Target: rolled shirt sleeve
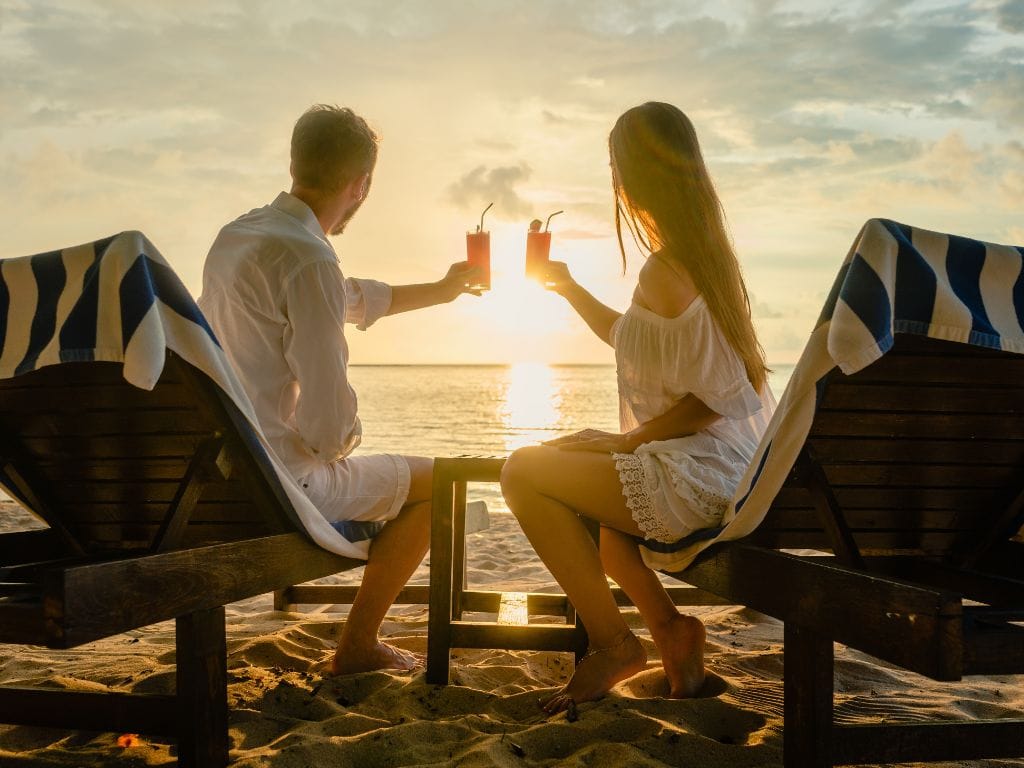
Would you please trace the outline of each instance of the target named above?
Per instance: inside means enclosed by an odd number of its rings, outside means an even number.
[[[346,296],[346,311],[345,320],[350,323],[354,323],[359,330],[365,330],[381,317],[386,315],[390,308],[392,299],[392,289],[390,285],[375,280],[355,278],[344,278],[344,285]]]
[[[357,414],[357,397],[348,380],[347,371],[349,353],[344,333],[344,324],[350,313],[348,305],[349,287],[337,264],[319,261],[304,266],[291,275],[284,286],[284,298],[288,321],[283,340],[285,357],[300,387],[295,409],[295,426],[305,446],[311,455],[322,461],[332,461],[346,456],[360,444],[361,426]],[[351,281],[361,285],[358,293],[362,307],[360,317],[365,325],[370,324],[365,320],[380,306],[381,296],[375,289],[366,290],[367,281]],[[390,305],[390,288],[386,299]]]

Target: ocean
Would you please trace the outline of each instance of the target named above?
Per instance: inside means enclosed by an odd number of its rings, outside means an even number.
[[[371,453],[393,453],[433,457],[470,455],[477,456],[504,456],[519,448],[586,428],[618,430],[618,409],[615,369],[613,365],[548,365],[535,362],[506,365],[352,365],[349,376],[358,396],[359,412],[363,427],[363,440],[355,455]],[[470,497],[487,501],[490,511],[507,511],[499,489],[494,483],[471,486]],[[793,365],[774,365],[770,385],[778,400],[790,377]],[[0,490],[0,500],[9,498]]]
[[[356,454],[382,452],[435,457],[469,455],[503,456],[518,448],[586,428],[618,431],[618,405],[615,370],[613,365],[550,365],[539,363],[522,363],[504,366],[398,365],[351,365],[349,377],[358,396],[364,438]],[[496,484],[471,487],[471,497],[486,500],[492,511],[507,511]],[[793,365],[774,365],[769,384],[778,400],[792,372]]]

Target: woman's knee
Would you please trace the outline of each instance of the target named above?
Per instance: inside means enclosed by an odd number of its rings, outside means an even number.
[[[535,490],[539,461],[542,454],[546,449],[541,446],[530,446],[515,450],[506,460],[503,466],[500,479],[502,490],[506,498]]]

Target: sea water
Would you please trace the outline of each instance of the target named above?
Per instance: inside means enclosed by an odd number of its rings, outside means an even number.
[[[469,455],[505,456],[515,449],[587,428],[618,431],[618,403],[615,368],[609,365],[550,365],[538,363],[523,363],[504,366],[398,365],[351,366],[348,374],[357,393],[364,438],[356,453],[395,453],[433,457]],[[496,484],[483,484],[473,488],[473,496],[487,501],[493,511],[507,511]],[[792,365],[775,365],[768,384],[779,399],[792,371]]]

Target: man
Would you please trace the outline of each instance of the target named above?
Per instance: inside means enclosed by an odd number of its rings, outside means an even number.
[[[344,627],[330,670],[337,675],[384,668],[412,669],[418,661],[413,655],[380,641],[377,634],[386,612],[428,550],[432,459],[393,455],[349,456],[361,439],[356,396],[347,378],[348,353],[343,324],[354,321],[363,330],[382,316],[449,302],[464,292],[476,272],[465,263],[454,264],[439,282],[392,287],[376,281],[345,278],[327,235],[340,235],[367,195],[377,157],[378,138],[364,120],[348,109],[318,104],[302,115],[294,127],[291,148],[292,190],[224,227],[212,246],[205,265],[200,306],[213,327],[254,406],[260,425],[275,452],[325,517],[352,540],[353,531],[380,528],[372,542],[362,583]]]

